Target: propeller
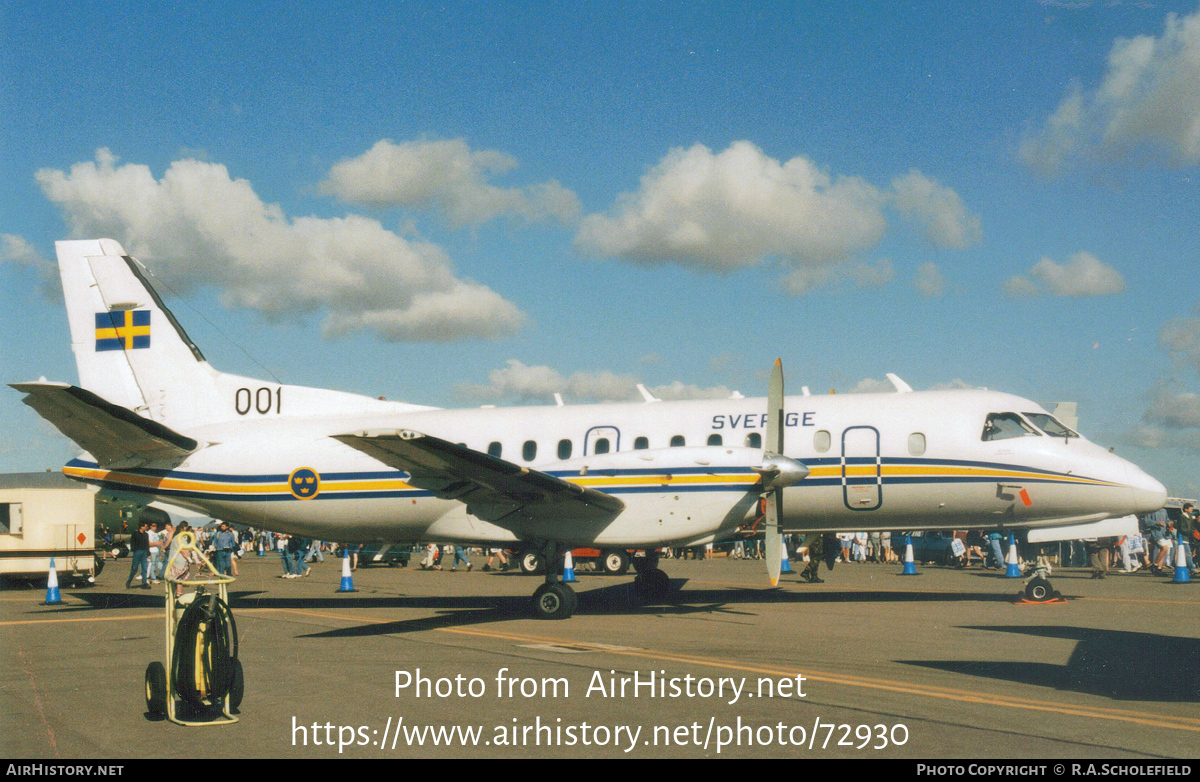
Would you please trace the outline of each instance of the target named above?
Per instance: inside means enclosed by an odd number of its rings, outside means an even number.
[[[765,535],[767,572],[772,587],[777,585],[782,567],[782,536],[781,519],[783,515],[783,488],[797,483],[809,474],[808,468],[800,462],[783,456],[785,419],[784,412],[784,384],[781,360],[777,357],[769,380],[766,436],[764,446],[763,465],[756,469],[762,477],[763,492],[762,496],[765,502]]]

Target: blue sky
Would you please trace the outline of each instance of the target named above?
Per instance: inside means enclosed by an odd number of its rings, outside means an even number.
[[[17,3],[0,7],[0,300],[11,332],[0,355],[2,380],[76,379],[63,314],[53,295],[53,240],[104,235],[120,240],[160,278],[169,304],[218,369],[441,406],[550,402],[554,390],[577,402],[635,398],[637,381],[668,397],[763,393],[772,358],[783,356],[790,388],[873,390],[893,371],[917,388],[984,385],[1044,401],[1077,400],[1083,433],[1141,464],[1177,494],[1200,495],[1200,197],[1200,11],[1196,3],[1022,2],[978,4],[490,3]],[[71,446],[10,393],[0,407],[0,471],[54,469],[71,456]]]

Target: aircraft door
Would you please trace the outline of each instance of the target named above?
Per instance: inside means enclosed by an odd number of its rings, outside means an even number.
[[[866,426],[847,427],[842,436],[841,472],[844,503],[848,509],[855,511],[871,511],[882,506],[882,477],[879,432],[874,427]]]
[[[589,429],[585,436],[583,456],[614,452],[619,450],[619,431],[616,427],[608,426],[597,426]]]

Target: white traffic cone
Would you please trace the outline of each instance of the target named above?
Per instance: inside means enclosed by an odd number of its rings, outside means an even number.
[[[348,546],[344,550],[341,582],[337,593],[357,592],[358,590],[353,587]]]
[[[1006,559],[1006,578],[1021,578],[1022,574],[1019,566],[1014,534],[1010,532],[1009,541],[1009,550]]]
[[[50,560],[48,575],[46,600],[43,605],[61,605],[63,602],[61,598],[59,585],[53,556]]]
[[[906,545],[904,565],[901,575],[919,575],[918,571],[916,570],[913,549],[910,535],[906,537]]]
[[[577,582],[574,573],[572,553],[569,549],[565,555],[564,562],[562,583],[570,583]]]

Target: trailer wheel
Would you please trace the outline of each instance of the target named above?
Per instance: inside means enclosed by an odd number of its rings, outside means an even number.
[[[160,661],[154,661],[148,665],[145,675],[145,695],[147,710],[152,717],[164,717],[167,713],[167,681],[165,667]]]
[[[243,698],[244,692],[244,677],[243,668],[240,660],[234,660],[233,678],[229,693],[229,703],[231,711],[235,711],[239,708]]]
[[[542,556],[540,552],[535,549],[526,549],[520,553],[518,561],[521,571],[526,574],[533,574],[539,572],[542,568]]]
[[[622,575],[626,573],[630,565],[630,559],[628,553],[622,550],[607,550],[602,552],[600,560],[603,571],[608,574],[615,575]]]

